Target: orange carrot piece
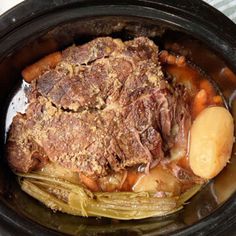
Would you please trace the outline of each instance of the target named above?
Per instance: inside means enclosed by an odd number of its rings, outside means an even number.
[[[184,56],[180,56],[176,58],[176,65],[179,66],[185,66],[186,64],[186,58]]]
[[[189,162],[189,161],[188,157],[184,156],[186,157],[182,157],[178,162],[178,165],[185,169],[190,169]]]
[[[221,96],[218,95],[213,97],[213,102],[218,105],[222,105],[223,104],[223,100],[222,100]]]
[[[130,191],[138,179],[141,174],[134,171],[128,171],[126,179],[121,188],[122,191]]]
[[[58,64],[56,63],[60,62],[62,57],[61,52],[55,52],[51,54],[50,54],[31,65],[27,67],[22,71],[22,75],[25,81],[29,83],[34,79],[41,75],[45,70],[49,68],[53,68]]]
[[[227,67],[226,67],[222,69],[221,73],[225,79],[229,79],[230,80],[234,83],[236,82],[236,75],[231,71],[233,70],[231,70]]]
[[[100,189],[96,181],[93,179],[84,175],[85,174],[80,173],[79,175],[80,179],[91,191],[96,192],[100,190]]]
[[[168,51],[164,50],[162,50],[159,55],[159,58],[162,63],[166,63],[167,59],[167,58],[169,55]]]
[[[167,64],[173,65],[176,64],[176,56],[169,54],[167,58]]]
[[[200,83],[200,89],[204,89],[205,90],[207,94],[209,99],[216,95],[215,92],[215,91],[212,85],[209,81],[205,79],[206,80],[202,80]]]
[[[136,180],[137,182],[138,174],[134,172],[129,172],[127,176],[128,183],[131,185],[135,184]]]
[[[193,110],[193,116],[196,117],[202,110],[206,108],[207,100],[207,92],[203,89],[201,89],[196,95],[193,102],[193,107],[192,112]]]

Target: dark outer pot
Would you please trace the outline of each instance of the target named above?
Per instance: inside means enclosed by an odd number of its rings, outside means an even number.
[[[227,66],[236,72],[236,26],[222,14],[208,5],[200,1],[183,0],[179,1],[167,0],[102,0],[66,0],[45,1],[28,0],[12,9],[0,17],[0,84],[1,124],[4,124],[6,110],[12,92],[21,79],[20,72],[26,65],[30,64],[44,55],[56,50],[61,49],[75,42],[81,43],[99,35],[110,35],[118,37],[128,38],[138,35],[146,35],[154,38],[158,43],[162,44],[162,36],[171,41],[174,34],[174,40],[182,40],[187,43],[192,42],[188,49],[193,51],[190,59],[194,61],[209,74],[220,88],[227,101],[231,100],[229,106],[235,118],[234,100],[232,96],[236,87],[234,82],[228,82],[218,74],[215,73],[215,68],[223,68]],[[0,216],[1,220],[0,227],[2,235],[57,235],[61,232],[84,235],[141,235],[214,235],[221,235],[226,232],[232,235],[236,232],[233,225],[236,221],[236,205],[235,196],[236,184],[228,188],[226,184],[235,177],[235,157],[232,157],[232,162],[226,170],[199,193],[183,211],[170,216],[137,221],[123,222],[105,219],[100,220],[94,219],[85,219],[78,217],[71,217],[53,213],[20,191],[12,175],[9,171],[4,160],[4,125],[1,125],[1,147],[0,200]],[[66,228],[69,221],[74,222],[73,227],[69,225],[74,231]],[[227,196],[220,199],[213,195],[220,191],[219,196]],[[201,52],[196,53],[200,46]],[[219,188],[225,184],[225,189]],[[163,29],[170,33],[164,33]],[[122,22],[121,26],[116,23]],[[78,224],[77,229],[74,224]]]

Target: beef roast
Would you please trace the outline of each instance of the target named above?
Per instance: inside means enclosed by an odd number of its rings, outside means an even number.
[[[29,105],[25,114],[19,114],[15,116],[8,135],[7,148],[7,155],[10,166],[15,170],[21,172],[28,172],[42,167],[49,161],[58,163],[63,166],[82,173],[88,176],[104,176],[112,172],[118,172],[127,168],[139,165],[145,165],[149,168],[156,164],[163,158],[168,156],[169,150],[177,144],[186,150],[187,144],[187,133],[191,121],[188,102],[188,93],[184,87],[170,84],[164,78],[158,59],[158,47],[149,39],[142,37],[126,42],[106,37],[96,39],[82,46],[73,46],[63,51],[63,59],[55,68],[47,71],[32,82],[29,94]]]
[[[124,86],[127,79],[130,86],[125,86],[131,93],[138,85],[142,88],[147,86],[146,82],[149,82],[146,77],[150,74],[148,79],[153,79],[153,82],[157,82],[162,75],[157,56],[158,50],[157,46],[151,41],[146,38],[140,38],[124,43],[120,40],[116,40],[108,38],[98,38],[89,43],[79,47],[72,47],[67,49],[62,53],[63,57],[62,61],[54,70],[50,70],[45,73],[36,81],[35,86],[39,93],[52,101],[57,106],[67,109],[77,111],[81,109],[92,108],[100,108],[104,106],[108,97],[110,102],[113,102],[119,94],[119,90]]]

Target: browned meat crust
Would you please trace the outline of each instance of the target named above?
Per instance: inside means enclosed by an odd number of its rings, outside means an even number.
[[[158,60],[158,48],[151,40],[141,37],[124,43],[120,41],[107,37],[105,38],[98,38],[82,46],[68,48],[62,53],[63,59],[54,70],[49,70],[34,81],[29,96],[30,104],[25,114],[17,114],[13,121],[8,137],[7,155],[9,163],[14,170],[21,172],[28,172],[41,167],[49,160],[89,176],[104,176],[113,171],[118,172],[128,167],[144,164],[148,166],[158,163],[174,144],[179,143],[186,149],[187,133],[190,123],[190,116],[188,104],[188,95],[184,88],[178,87],[174,89],[164,78]]]

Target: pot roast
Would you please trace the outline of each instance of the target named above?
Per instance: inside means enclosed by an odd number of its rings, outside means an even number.
[[[232,116],[224,106],[223,100],[206,76],[180,54],[163,50],[159,52],[158,46],[148,38],[140,37],[125,42],[108,37],[100,37],[80,46],[72,46],[61,52],[54,52],[22,70],[24,91],[20,90],[28,100],[25,112],[18,112],[14,117],[7,135],[6,154],[9,165],[16,175],[21,189],[53,210],[80,216],[97,216],[125,220],[167,215],[181,209],[184,203],[192,197],[210,179],[214,178],[224,167],[230,159],[234,138],[234,125]],[[19,98],[17,93],[13,99]]]
[[[158,47],[149,38],[141,37],[126,42],[108,37],[96,39],[81,46],[72,46],[62,52],[62,59],[53,69],[49,68],[32,82],[28,93],[29,105],[25,114],[18,113],[14,118],[9,132],[7,144],[7,156],[10,166],[16,171],[25,173],[41,168],[50,161],[77,172],[90,176],[105,176],[110,173],[141,165],[145,166],[146,170],[158,164],[161,160],[170,158],[170,149],[177,146],[185,151],[187,147],[187,137],[191,122],[189,101],[190,96],[184,86],[177,85],[165,79],[158,57]]]

